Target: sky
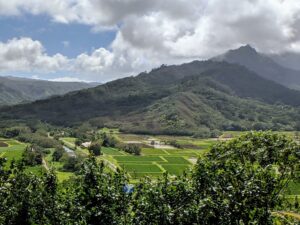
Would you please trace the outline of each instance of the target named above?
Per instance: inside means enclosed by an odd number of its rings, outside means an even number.
[[[31,78],[61,81],[91,81],[104,82],[150,70],[164,64],[177,64],[194,60],[204,60],[245,44],[249,44],[261,52],[268,54],[279,54],[289,52],[300,53],[300,0],[169,0],[53,0],[49,1],[41,0],[0,0],[0,75],[21,76]]]

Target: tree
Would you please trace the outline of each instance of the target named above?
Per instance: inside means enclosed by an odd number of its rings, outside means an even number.
[[[121,150],[122,150],[128,153],[135,155],[140,155],[141,151],[141,149],[138,145],[134,144],[128,144],[120,146]]]
[[[105,134],[107,133],[103,133],[102,137],[103,141],[102,145],[105,147],[115,147],[117,143],[116,139],[112,136],[110,135]]]
[[[67,156],[66,154],[66,159],[63,160],[65,161],[63,166],[63,168],[62,166],[63,171],[74,172],[79,171],[82,161],[82,159],[80,157],[76,156]]]
[[[126,194],[123,189],[127,182],[126,177],[119,173],[114,174],[104,172],[104,163],[97,164],[96,158],[92,157],[85,161],[79,173],[78,177],[68,191],[73,194],[67,196],[68,202],[72,202],[72,207],[66,209],[69,215],[70,224],[89,224],[93,225],[102,224],[126,224],[126,218],[129,208],[130,195]]]
[[[25,171],[22,164],[16,165],[17,164],[11,166],[12,169],[6,170],[3,169],[5,160],[0,157],[0,198],[1,202],[0,207],[0,224],[14,225],[17,224],[27,225],[36,224],[59,224],[58,210],[56,202],[57,188],[56,178],[52,171],[39,177]]]
[[[98,156],[102,154],[101,151],[101,143],[98,141],[94,141],[94,143],[93,141],[89,147],[89,150],[93,155]]]
[[[60,147],[56,147],[56,148],[52,155],[52,160],[55,161],[59,161],[62,157],[65,152],[63,148],[64,147],[58,146]]]
[[[43,152],[43,148],[40,147],[36,145],[29,145],[31,146],[27,146],[24,151],[22,157],[23,162],[27,165],[31,166],[40,165],[42,164]]]
[[[198,218],[202,220],[202,224],[242,224],[273,224],[272,219],[271,210],[280,204],[284,189],[292,178],[297,164],[299,165],[299,147],[297,144],[286,137],[268,132],[252,132],[228,142],[222,142],[212,148],[211,152],[204,158],[198,161],[193,176],[193,185],[195,190],[196,214]]]

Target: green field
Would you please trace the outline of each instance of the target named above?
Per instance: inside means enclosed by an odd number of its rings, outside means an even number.
[[[165,150],[161,149],[147,148],[142,148],[141,153],[141,154],[146,156],[149,155],[164,155],[168,154]]]
[[[27,144],[11,139],[1,139],[0,142],[6,143],[9,146],[5,147],[0,147],[0,156],[5,158],[7,159],[6,166],[8,168],[13,160],[17,161],[22,159],[22,155],[27,145]],[[44,170],[43,166],[41,165],[38,166],[28,167],[24,170],[27,172],[34,173],[32,174],[38,175],[42,174],[42,173]]]
[[[181,175],[186,170],[192,167],[193,163],[202,155],[206,153],[211,146],[218,140],[214,139],[198,139],[189,137],[171,136],[153,136],[147,135],[125,134],[114,132],[116,138],[124,143],[135,142],[150,146],[141,148],[141,156],[134,156],[114,148],[106,148],[102,147],[102,151],[103,155],[98,158],[103,159],[117,167],[126,171],[130,175],[132,179],[139,178],[145,176],[156,177],[161,175],[165,172],[167,172],[171,175]],[[176,142],[185,147],[179,149],[177,148],[170,148],[170,145],[166,148],[155,148],[149,144],[150,140],[154,140],[152,139],[165,143],[176,140]],[[71,142],[72,140],[67,140]]]
[[[168,161],[166,162],[169,164],[185,164],[187,165],[191,164],[189,161],[182,157],[179,157],[175,156],[177,157],[171,156],[164,156],[163,158]]]
[[[185,171],[187,170],[191,167],[187,165],[170,164],[163,164],[162,166],[165,170],[166,171],[171,175],[175,175],[177,176],[182,174],[184,170]]]
[[[125,156],[112,156],[119,168],[120,168],[128,172],[130,176],[134,179],[139,178],[145,176],[156,177],[161,175],[165,172],[167,172],[171,175],[180,175],[187,169],[191,168],[192,164],[188,159],[189,156],[173,156],[165,153],[159,156],[149,156],[152,154],[151,151],[157,155],[159,149],[147,149],[148,156],[134,156],[129,155]]]
[[[111,156],[118,155],[125,155],[125,153],[121,151],[120,152],[117,148],[105,147],[101,147],[101,152],[105,155],[113,155]]]
[[[164,161],[161,157],[157,156],[115,156],[114,158],[119,162],[162,162]]]
[[[26,144],[13,140],[1,139],[0,141],[7,144],[9,146],[5,147],[0,147],[0,155],[1,157],[5,157],[7,160],[7,161],[6,165],[9,166],[10,162],[13,160],[20,160],[22,157],[23,152],[26,146]]]
[[[136,164],[120,164],[120,167],[125,169],[126,171],[130,173],[134,172],[139,173],[156,173],[156,172],[160,173],[164,172],[156,165],[154,164],[142,164],[144,165]]]

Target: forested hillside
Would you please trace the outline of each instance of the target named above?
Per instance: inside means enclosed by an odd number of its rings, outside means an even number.
[[[1,109],[1,116],[2,120],[15,119],[37,119],[59,125],[74,125],[90,120],[93,124],[102,125],[118,126],[124,130],[139,132],[170,133],[196,133],[200,129],[240,130],[251,129],[281,129],[288,130],[297,129],[299,120],[298,106],[300,105],[300,92],[292,90],[274,82],[261,77],[242,66],[224,62],[202,61],[196,61],[178,66],[163,66],[148,73],[143,73],[135,77],[130,77],[118,80],[93,88],[71,93],[64,96],[60,96],[23,105]]]
[[[300,88],[300,71],[298,70],[283,66],[283,63],[280,64],[273,60],[272,57],[258,52],[254,48],[249,45],[246,45],[234,50],[231,50],[219,56],[213,58],[213,60],[218,61],[225,61],[230,63],[234,63],[242,65],[253,71],[263,78],[274,81],[287,87],[299,90]]]
[[[51,96],[58,95],[62,95],[72,91],[75,91],[87,88],[94,87],[96,84],[92,84],[77,82],[53,82],[42,80],[28,79],[24,78],[10,77],[0,77],[0,105],[13,105],[21,103],[34,101],[40,99],[44,99]]]

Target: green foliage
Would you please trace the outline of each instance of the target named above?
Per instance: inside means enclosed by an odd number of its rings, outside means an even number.
[[[65,151],[64,151],[63,147],[59,146],[60,147],[55,148],[55,150],[52,155],[52,160],[55,161],[59,161],[62,157]]]
[[[36,145],[29,145],[31,146],[27,146],[24,151],[22,157],[22,161],[26,164],[24,165],[31,166],[40,165],[42,164],[43,156],[43,148],[40,147]]]
[[[134,144],[128,144],[124,145],[124,144],[118,147],[120,148],[120,149],[130,154],[136,155],[140,155],[141,153],[141,149],[138,145]]]
[[[65,154],[61,161],[65,162],[64,163],[62,169],[62,171],[71,172],[76,172],[80,170],[80,167],[82,163],[83,159],[81,157],[75,156],[69,156],[66,154]]]
[[[98,165],[95,158],[90,158],[85,163],[82,168],[78,177],[74,182],[74,183],[68,191],[64,193],[66,200],[71,205],[65,204],[68,214],[64,214],[68,216],[67,221],[71,224],[126,224],[126,216],[129,209],[128,204],[130,199],[130,195],[126,195],[123,190],[124,186],[128,180],[121,174],[113,174],[104,172],[104,165],[102,164]],[[73,194],[69,194],[70,191]]]
[[[51,171],[40,176],[36,176],[25,171],[22,163],[12,164],[9,169],[5,169],[5,159],[0,157],[0,224],[18,224],[33,225],[56,224],[88,224],[92,225],[105,224],[128,225],[184,224],[222,225],[259,224],[270,225],[274,223],[272,211],[282,210],[282,199],[287,184],[294,176],[294,170],[299,167],[299,146],[285,136],[264,132],[246,134],[229,142],[223,142],[214,146],[211,152],[199,159],[193,171],[179,177],[171,178],[166,174],[155,181],[145,177],[133,186],[133,191],[128,191],[128,179],[126,175],[118,170],[114,173],[106,171],[103,161],[99,164],[94,156],[81,163],[77,176],[57,186],[55,174]],[[142,156],[122,156],[134,161]],[[124,157],[124,166],[130,165],[134,170],[134,163],[127,163]],[[293,208],[299,207],[298,199],[294,203]],[[178,158],[169,158],[170,161],[178,162]],[[149,161],[143,161],[147,164],[157,166]],[[156,157],[144,157],[148,160],[152,160]]]
[[[5,171],[3,169],[4,160],[0,157],[0,186],[6,188],[0,188],[0,224],[5,224],[9,225],[20,224],[28,225],[35,224],[57,224],[58,218],[58,213],[56,205],[56,193],[57,187],[55,175],[52,172],[40,177],[30,174],[24,171],[22,167],[18,167],[12,166],[13,170]]]
[[[218,137],[218,130],[230,130],[237,131],[254,129],[259,130],[289,130],[298,128],[299,118],[300,92],[292,90],[263,78],[241,66],[220,62],[206,61],[202,62],[196,61],[185,65],[161,67],[148,73],[143,73],[138,76],[116,80],[97,87],[68,94],[62,97],[56,97],[32,103],[2,109],[0,115],[2,121],[20,120],[27,124],[29,118],[48,122],[52,124],[77,127],[71,135],[83,141],[96,139],[95,133],[91,132],[91,127],[107,126],[119,128],[123,131],[138,133],[153,134],[194,135],[200,137]]]
[[[280,197],[293,175],[294,168],[299,162],[299,146],[287,138],[276,134],[268,133],[249,133],[226,143],[221,143],[215,146],[208,155],[206,159],[199,160],[196,167],[193,177],[194,185],[198,200],[198,204],[202,206],[198,211],[202,216],[209,215],[204,222],[204,224],[238,224],[241,222],[244,224],[256,223],[257,224],[272,224],[272,218],[270,210],[281,204]]]
[[[57,140],[48,138],[47,136],[43,136],[39,134],[35,133],[24,133],[26,134],[21,134],[17,137],[17,141],[18,140],[22,142],[35,144],[45,148],[51,148],[55,147],[59,145],[59,143]]]
[[[109,135],[105,133],[103,133],[102,136],[103,143],[101,144],[105,147],[115,147],[117,143],[117,140],[111,135]]]
[[[98,156],[102,154],[101,151],[101,143],[99,141],[96,141],[92,142],[88,149],[89,149],[90,152],[94,154],[92,155]]]

